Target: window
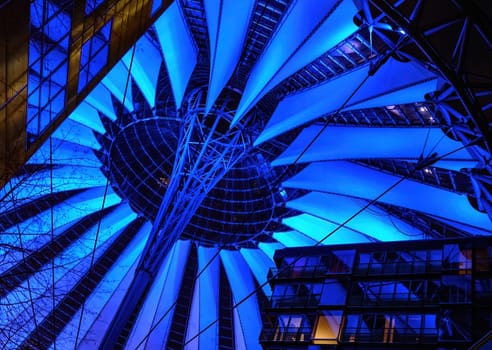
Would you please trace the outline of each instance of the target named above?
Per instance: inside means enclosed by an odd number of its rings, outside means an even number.
[[[476,248],[474,251],[475,263],[474,267],[476,272],[487,272],[487,273],[492,271],[492,247],[484,247],[480,248]]]
[[[328,256],[322,258],[327,266],[327,273],[332,274],[351,273],[355,256],[355,250],[344,250],[340,251],[334,251]]]
[[[479,301],[485,303],[483,304],[488,304],[492,298],[492,278],[488,277],[485,277],[481,278],[476,278],[475,281],[475,296],[478,302]]]
[[[441,302],[454,304],[469,303],[471,302],[471,275],[443,275],[442,277],[441,298]]]
[[[41,0],[33,0],[30,5],[30,19],[31,27],[29,49],[28,94],[27,119],[27,144],[31,144],[58,116],[65,106],[65,88],[67,80],[68,64],[69,35],[71,30],[71,19],[69,15],[72,6],[71,1],[62,7],[55,4]]]
[[[440,271],[441,267],[441,257],[442,255],[440,251],[416,250],[410,250],[408,251],[388,251],[368,253],[360,253],[357,268],[357,273],[362,274],[376,275],[383,274],[399,274],[435,272]]]
[[[341,323],[343,310],[324,310],[322,314],[318,316],[315,331],[314,329],[313,342],[315,344],[336,344]]]
[[[465,311],[459,310],[455,310],[445,309],[440,311],[439,320],[439,340],[444,341],[455,341],[459,342],[466,341],[471,341],[471,310]]]
[[[272,298],[272,306],[276,308],[283,308],[316,306],[319,304],[322,287],[322,283],[291,283],[289,284],[277,284],[274,288]]]
[[[458,244],[446,244],[443,248],[443,267],[447,270],[456,270],[460,271],[460,274],[467,274],[471,273],[472,261],[472,250],[470,249],[460,247]]]
[[[80,61],[80,68],[78,86],[78,92],[82,91],[86,86],[94,77],[107,63],[109,47],[109,43],[112,21],[109,21],[96,33],[87,41],[82,46]]]
[[[327,279],[324,283],[323,288],[323,292],[321,298],[320,305],[345,305],[346,296],[348,288],[348,282],[339,280],[331,279]]]
[[[314,276],[321,271],[320,258],[318,257],[286,257],[283,263],[284,267],[286,265],[290,267],[289,269],[293,278],[304,276]]]
[[[346,323],[343,332],[342,340],[349,342],[391,343],[432,343],[437,340],[436,315],[432,314],[389,313],[364,313],[362,314],[349,314],[346,318]]]
[[[153,16],[162,6],[162,0],[153,0],[152,3],[151,16]]]
[[[98,6],[104,2],[104,0],[86,0],[85,12],[86,16],[92,13]]]
[[[349,304],[354,305],[405,305],[409,303],[420,304],[435,304],[439,302],[440,280],[421,280],[407,279],[409,280],[389,281],[360,281],[352,286],[350,297]]]
[[[277,324],[275,328],[273,339],[275,341],[298,342],[306,342],[310,341],[311,335],[312,330],[311,325],[312,324],[306,315],[277,315]]]

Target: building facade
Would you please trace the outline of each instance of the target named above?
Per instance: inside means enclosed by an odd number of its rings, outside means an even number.
[[[403,349],[467,349],[492,328],[492,240],[487,238],[453,240],[347,245],[328,247],[299,248],[276,251],[275,259],[278,266],[271,271],[273,293],[269,303],[264,309],[268,320],[263,329],[261,339],[264,349]]]

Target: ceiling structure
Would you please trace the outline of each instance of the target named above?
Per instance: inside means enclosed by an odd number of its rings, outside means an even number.
[[[492,35],[486,1],[361,1],[191,0],[169,3],[145,1],[133,9],[146,12],[153,24],[118,61],[115,46],[122,27],[116,9],[104,1],[88,1],[79,9],[69,1],[41,0],[30,2],[29,67],[27,73],[25,139],[32,156],[0,191],[1,266],[0,343],[5,348],[186,348],[257,349],[262,317],[259,307],[270,294],[268,274],[276,248],[312,245],[491,235],[490,121],[492,117]],[[96,23],[74,51],[74,24],[83,17]],[[82,95],[76,105],[68,102],[73,91]],[[72,57],[77,56],[74,79]]]

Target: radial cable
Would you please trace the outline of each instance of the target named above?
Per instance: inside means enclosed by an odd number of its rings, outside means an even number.
[[[329,122],[335,118],[340,113],[369,78],[375,74],[384,64],[394,52],[400,44],[396,44],[395,47],[387,51],[384,55],[374,62],[371,63],[368,73],[366,76],[330,117],[326,119],[324,125],[317,133],[309,143],[308,143],[290,166],[295,165],[309,149],[321,135],[325,129],[329,126]],[[138,349],[150,335],[153,331],[176,304],[177,302],[177,298],[173,303],[145,335],[137,346]],[[199,277],[218,255],[225,245],[224,243],[209,261],[200,271],[194,279],[195,282]],[[275,182],[274,187],[278,186],[288,173],[286,169]],[[206,329],[199,331],[198,335],[204,332]],[[217,320],[209,325],[207,329],[214,324]],[[264,283],[259,287],[263,287],[267,283]],[[187,341],[186,344],[193,339],[197,337],[195,337]],[[253,209],[250,213],[251,214],[255,213]],[[249,217],[250,215],[245,216]]]
[[[336,232],[342,228],[369,207],[374,204],[385,195],[409,177],[415,169],[401,178],[357,211],[342,223],[323,237],[322,239],[317,241],[312,247],[320,246],[323,242]],[[300,255],[290,263],[280,269],[276,273],[269,277],[268,276],[266,281],[260,284],[251,292],[244,297],[231,308],[235,309],[242,304],[261,289],[282,273],[287,271],[299,260],[304,257],[304,255]],[[423,162],[428,163],[432,163],[460,150],[473,145],[482,139],[481,136],[470,143],[447,153],[441,156],[433,155],[428,159],[424,159]],[[203,328],[199,330],[197,334],[187,340],[184,345],[186,345],[195,339],[219,321],[217,317],[216,319]]]

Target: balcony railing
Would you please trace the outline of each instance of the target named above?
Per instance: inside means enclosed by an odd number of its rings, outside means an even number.
[[[296,295],[272,296],[270,300],[269,307],[274,308],[282,309],[299,308],[304,308],[317,307],[320,302],[321,295],[319,292],[318,294]]]
[[[421,329],[405,328],[377,329],[370,330],[350,327],[346,327],[341,337],[341,342],[358,343],[393,343],[418,344],[422,343],[425,344],[432,344],[437,342],[437,328],[425,328]]]
[[[355,273],[358,275],[365,275],[394,274],[398,275],[405,274],[417,274],[438,273],[442,271],[442,263],[440,259],[435,261],[400,261],[388,263],[360,263],[356,266]]]
[[[316,278],[325,277],[327,274],[327,267],[323,265],[314,265],[312,266],[304,266],[300,267],[296,266],[291,267],[271,268],[268,274],[269,278],[274,277],[278,279],[282,279],[311,278]]]
[[[264,328],[260,336],[260,342],[286,342],[299,343],[305,342],[307,343],[311,341],[311,337],[312,329],[308,327],[279,327],[275,328]]]

